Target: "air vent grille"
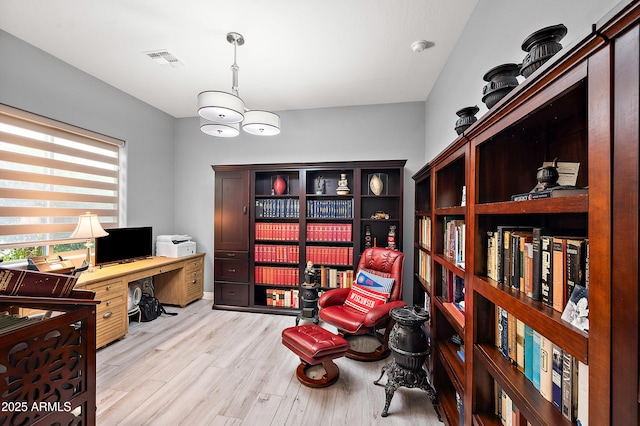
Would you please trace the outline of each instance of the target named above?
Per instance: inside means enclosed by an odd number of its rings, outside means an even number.
[[[176,58],[173,54],[164,49],[160,50],[146,52],[142,52],[145,54],[155,62],[159,64],[164,66],[166,65],[174,67],[182,66],[184,64],[180,60]]]

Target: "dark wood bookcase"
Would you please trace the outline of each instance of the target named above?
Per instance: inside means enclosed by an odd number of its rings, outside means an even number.
[[[366,244],[365,239],[369,230],[371,243],[380,246],[387,246],[390,227],[395,225],[395,242],[397,250],[402,250],[403,185],[405,160],[237,165],[212,166],[215,172],[214,241],[214,308],[297,315],[299,310],[289,306],[302,279],[307,260],[313,259],[315,267],[322,267],[337,280],[346,278],[346,272],[354,269]],[[376,195],[369,184],[374,174],[382,183],[381,191]],[[344,174],[349,190],[348,194],[338,194],[337,190]],[[285,182],[285,190],[278,195],[274,189],[274,181],[279,178]],[[274,306],[270,301],[276,298],[284,300],[284,306]]]
[[[639,170],[640,160],[638,106],[640,95],[640,2],[633,2],[614,11],[593,27],[593,33],[566,49],[522,83],[414,175],[416,196],[414,281],[417,288],[422,288],[432,313],[430,333],[433,350],[433,378],[444,417],[449,424],[460,424],[456,393],[464,404],[464,424],[501,425],[495,413],[495,384],[506,392],[518,409],[520,424],[572,425],[501,352],[496,346],[497,312],[499,308],[508,312],[588,367],[588,412],[590,424],[638,424],[639,395],[638,340]],[[589,237],[589,333],[584,332],[562,320],[560,312],[488,276],[488,234],[500,225],[540,227]],[[511,202],[512,195],[530,191],[536,183],[536,172],[543,162],[554,160],[580,163],[577,185],[588,187],[588,195]],[[444,235],[448,221],[464,221],[464,264],[450,257]],[[448,276],[464,279],[466,309],[461,317],[448,306]],[[426,217],[431,221],[431,243],[426,245],[419,232]],[[464,341],[463,357],[458,355],[459,348],[450,338],[457,333]],[[425,262],[429,262],[430,277],[424,277]]]

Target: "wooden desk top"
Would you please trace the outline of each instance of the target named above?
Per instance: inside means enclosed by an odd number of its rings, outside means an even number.
[[[133,281],[161,273],[180,268],[185,261],[203,256],[203,252],[178,258],[160,257],[154,256],[128,263],[109,265],[102,267],[94,267],[93,272],[82,272],[78,280],[76,285],[83,285],[115,278],[132,275],[128,281]]]

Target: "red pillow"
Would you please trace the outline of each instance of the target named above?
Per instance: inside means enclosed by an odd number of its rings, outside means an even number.
[[[388,299],[390,293],[383,293],[372,290],[370,288],[358,285],[354,282],[344,304],[353,308],[361,312],[366,313],[374,307],[384,304]]]

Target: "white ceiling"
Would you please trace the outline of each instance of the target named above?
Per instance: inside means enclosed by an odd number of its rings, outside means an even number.
[[[206,0],[0,0],[0,28],[5,31],[175,117],[197,116],[197,93],[206,90],[231,91],[231,67],[234,47],[225,40],[229,31],[239,32],[245,37],[245,44],[237,49],[237,63],[239,67],[239,93],[248,109],[285,110],[390,103],[425,100],[462,31],[478,0],[237,0],[231,1]],[[182,66],[159,65],[142,52],[166,49],[182,61]],[[420,53],[413,53],[411,42],[426,39],[436,45]]]

